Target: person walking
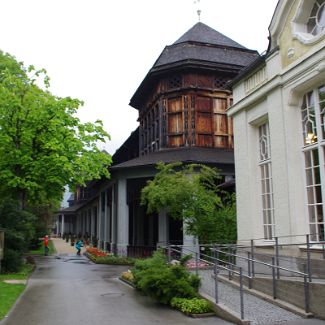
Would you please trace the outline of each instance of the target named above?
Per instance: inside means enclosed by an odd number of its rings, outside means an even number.
[[[83,242],[81,238],[79,238],[75,245],[75,246],[77,250],[77,255],[80,255],[81,251],[81,247],[83,247]]]
[[[44,255],[47,256],[49,252],[49,239],[47,234],[44,238],[43,242],[44,246]]]

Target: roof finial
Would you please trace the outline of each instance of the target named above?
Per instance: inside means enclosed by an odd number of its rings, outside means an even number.
[[[200,23],[201,16],[201,12],[202,12],[199,6],[200,4],[200,0],[194,0],[194,4],[196,4],[198,8],[197,10],[198,20]]]

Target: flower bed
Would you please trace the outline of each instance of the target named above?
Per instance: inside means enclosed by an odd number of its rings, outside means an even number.
[[[103,251],[102,251],[95,247],[90,247],[86,249],[86,251],[87,253],[95,256],[96,257],[104,256],[108,256],[109,254]]]
[[[185,264],[186,268],[191,270],[194,269],[198,268],[199,269],[205,269],[210,267],[211,266],[207,263],[202,261],[198,261],[197,264],[195,259],[192,259],[188,261]]]
[[[86,251],[86,256],[95,263],[98,264],[120,265],[133,265],[134,263],[134,259],[124,256],[114,256],[113,254],[102,251],[97,248],[91,247],[93,248],[87,248]]]

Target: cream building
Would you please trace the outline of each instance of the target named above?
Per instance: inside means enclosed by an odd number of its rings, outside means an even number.
[[[325,28],[325,0],[279,0],[269,28],[270,40],[268,51],[257,60],[232,82],[234,104],[228,111],[229,116],[233,117],[234,127],[235,161],[238,222],[238,240],[243,243],[247,239],[260,239],[261,244],[271,242],[275,236],[284,236],[286,242],[297,242],[301,235],[311,234],[310,239],[314,241],[324,240],[325,182]]]

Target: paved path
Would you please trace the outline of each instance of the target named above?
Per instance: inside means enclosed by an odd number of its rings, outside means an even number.
[[[291,325],[306,324],[325,325],[325,321],[314,319],[306,319],[293,313],[261,299],[251,294],[244,293],[244,312],[246,320],[250,320],[252,325],[263,324]],[[219,301],[230,309],[240,314],[240,303],[239,290],[228,284],[218,282]],[[215,293],[215,287],[214,280],[212,277],[212,271],[206,270],[201,270],[198,272],[201,279],[202,284],[200,289],[201,291],[214,299]]]
[[[60,255],[65,254],[76,254],[77,251],[76,248],[69,243],[66,242],[66,241],[61,238],[57,238],[53,237],[51,239],[56,250],[56,254]],[[82,247],[81,253],[85,252],[85,247]]]
[[[201,319],[190,318],[177,311],[155,303],[147,297],[143,296],[126,284],[118,279],[119,274],[129,267],[121,266],[95,265],[84,256],[76,256],[75,251],[72,255],[67,253],[71,248],[67,245],[60,245],[60,241],[65,243],[62,239],[54,240],[58,252],[58,256],[41,256],[36,258],[37,267],[28,282],[27,288],[6,319],[0,322],[1,325],[98,325],[104,324],[115,325],[149,325],[153,324],[174,325],[227,325],[231,324],[216,317]]]

